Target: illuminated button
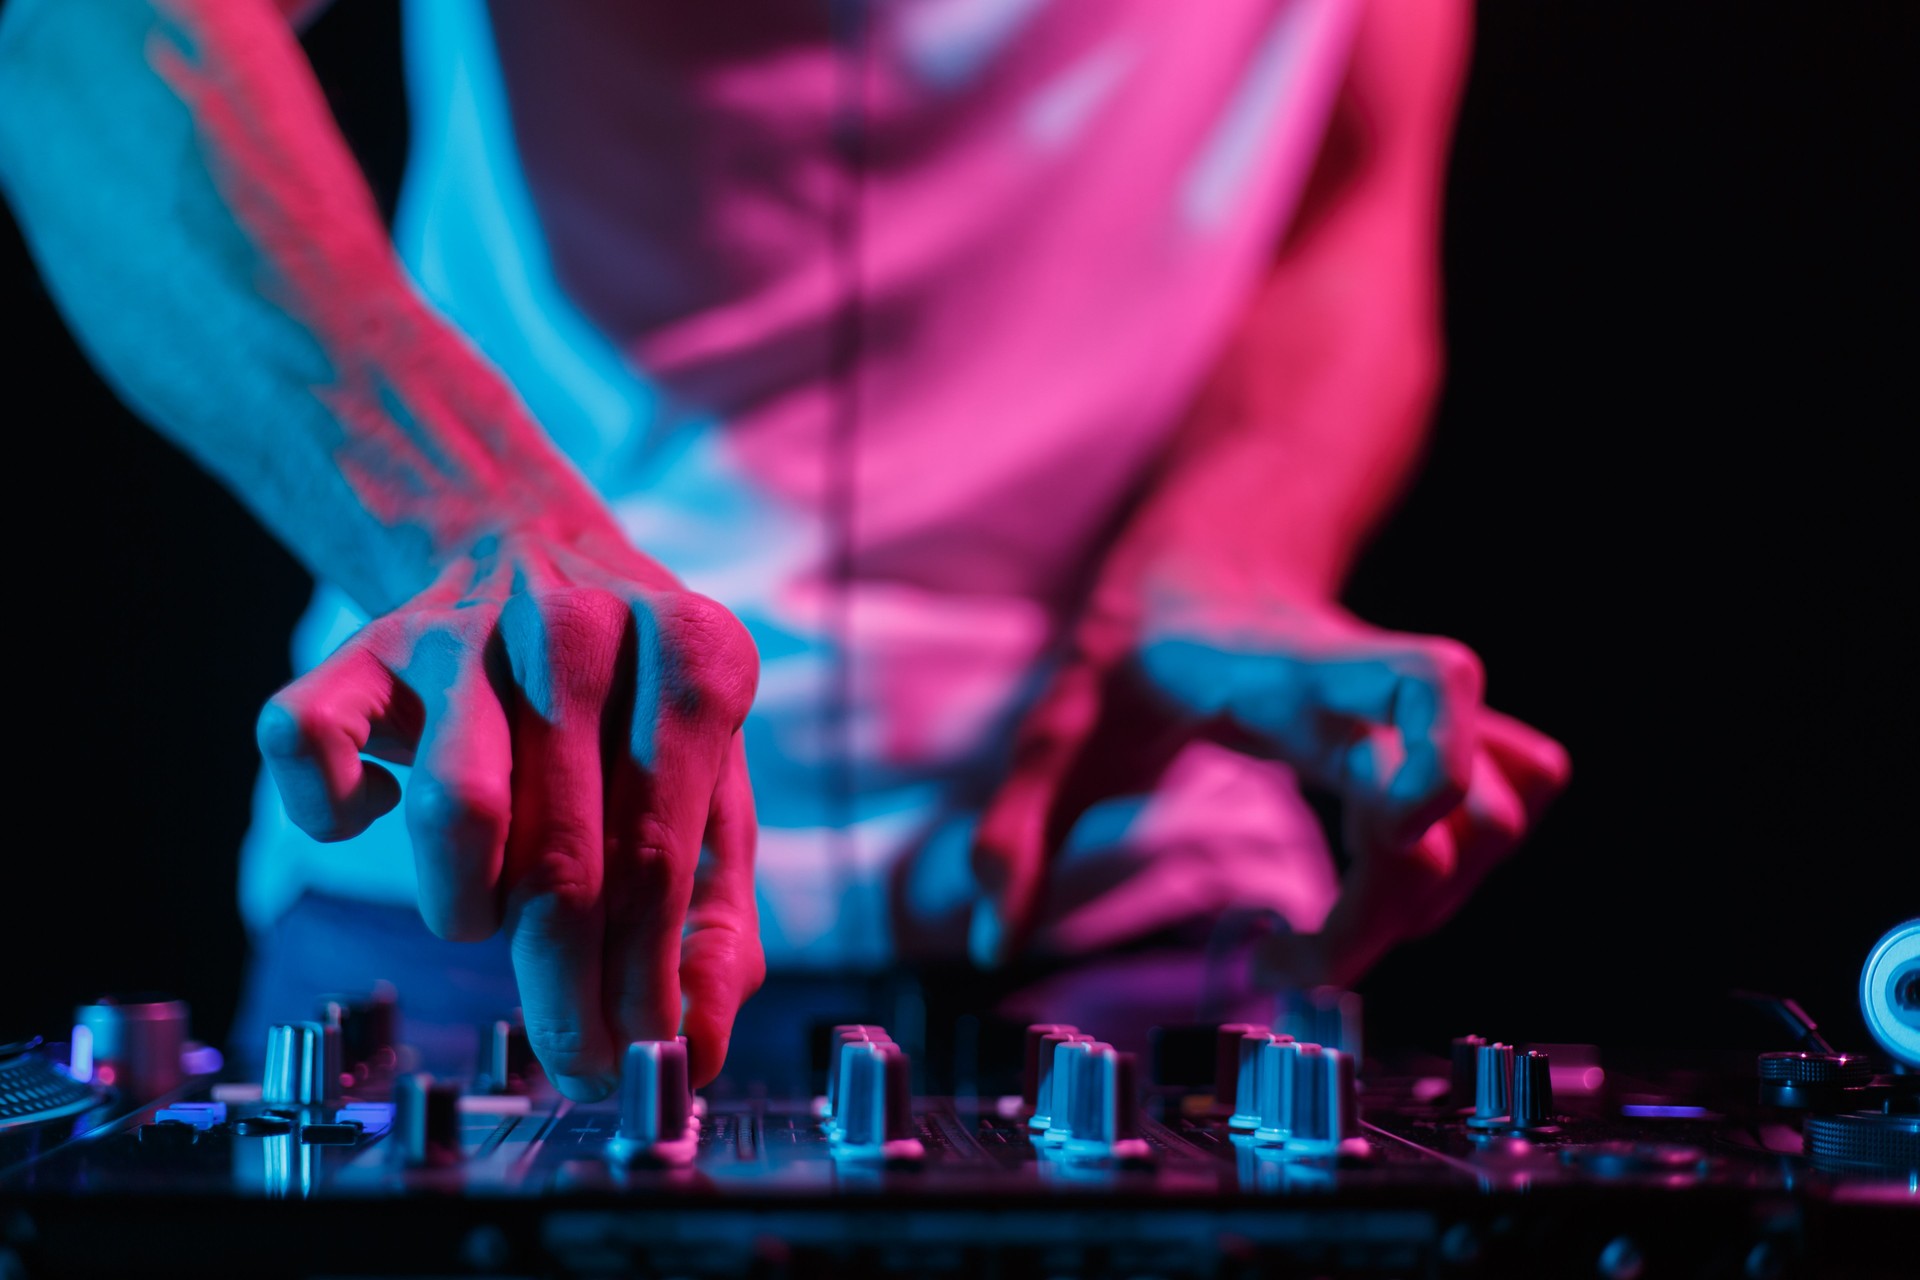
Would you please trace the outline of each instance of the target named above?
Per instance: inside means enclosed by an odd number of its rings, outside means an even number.
[[[159,1109],[155,1115],[155,1122],[180,1121],[202,1131],[227,1121],[227,1105],[223,1102],[183,1102]]]

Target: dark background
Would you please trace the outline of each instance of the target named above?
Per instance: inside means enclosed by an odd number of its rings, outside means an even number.
[[[1604,5],[1487,0],[1452,170],[1447,239],[1451,373],[1424,477],[1363,564],[1350,598],[1361,614],[1389,626],[1460,636],[1487,659],[1492,702],[1562,737],[1577,762],[1574,786],[1532,844],[1445,931],[1402,950],[1366,981],[1371,1043],[1436,1042],[1466,1029],[1515,1038],[1639,1044],[1761,1038],[1723,997],[1736,984],[1793,993],[1846,1044],[1863,1044],[1853,985],[1874,938],[1920,908],[1911,829],[1915,653],[1909,603],[1912,472],[1894,463],[1896,440],[1912,433],[1914,130],[1898,90],[1911,81],[1915,27],[1904,6],[1820,6],[1783,20],[1652,0]],[[72,1005],[107,989],[165,988],[192,1000],[199,1034],[217,1038],[233,1010],[245,951],[232,888],[254,769],[251,724],[260,701],[288,676],[287,635],[308,590],[304,574],[220,489],[118,407],[68,339],[8,223],[0,302],[7,323],[13,525],[14,758],[0,973],[0,1033],[64,1030]],[[309,50],[382,199],[390,201],[405,148],[394,2],[344,0],[308,34]]]

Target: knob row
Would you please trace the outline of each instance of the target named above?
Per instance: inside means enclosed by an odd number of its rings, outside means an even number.
[[[1549,1055],[1535,1051],[1517,1052],[1511,1044],[1489,1043],[1479,1036],[1466,1036],[1453,1040],[1451,1098],[1456,1108],[1472,1107],[1466,1123],[1471,1129],[1492,1131],[1547,1129],[1555,1122]]]
[[[1255,1145],[1272,1146],[1303,1155],[1333,1155],[1358,1134],[1358,1108],[1353,1055],[1245,1023],[1221,1027],[1216,1048],[1220,1094],[1234,1099],[1228,1127],[1250,1136]],[[1227,1083],[1227,1071],[1232,1070],[1231,1088]]]
[[[1133,1054],[1122,1053],[1067,1024],[1035,1024],[1027,1029],[1022,1101],[1029,1110],[1028,1126],[1042,1144],[1075,1156],[1145,1160],[1151,1151],[1137,1129],[1137,1064]]]
[[[892,1161],[911,1161],[924,1157],[924,1146],[917,1135],[911,1104],[911,1065],[908,1057],[881,1026],[849,1024],[832,1027],[822,1125],[837,1155],[854,1158],[875,1157]]]

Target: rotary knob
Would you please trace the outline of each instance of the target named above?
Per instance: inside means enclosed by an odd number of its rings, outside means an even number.
[[[1060,1047],[1070,1043],[1090,1041],[1092,1037],[1073,1031],[1059,1031],[1042,1035],[1039,1042],[1035,1108],[1028,1122],[1030,1130],[1040,1133],[1049,1131],[1057,1115],[1064,1115],[1063,1094],[1058,1085],[1060,1078],[1057,1073]]]
[[[1852,1108],[1858,1095],[1850,1092],[1872,1083],[1873,1068],[1867,1060],[1857,1055],[1804,1052],[1772,1052],[1760,1055],[1758,1060],[1759,1098],[1762,1105],[1813,1111],[1838,1111]]]
[[[1228,1121],[1231,1131],[1252,1132],[1261,1126],[1260,1060],[1265,1045],[1280,1040],[1291,1041],[1292,1037],[1276,1037],[1267,1028],[1257,1027],[1241,1036],[1233,1050],[1236,1063],[1235,1084],[1232,1096],[1233,1110]]]
[[[261,1094],[262,1101],[270,1106],[301,1107],[321,1105],[338,1094],[338,1032],[313,1021],[273,1025],[268,1031]]]
[[[847,1049],[850,1045],[866,1043],[892,1043],[890,1034],[882,1027],[862,1024],[844,1024],[832,1027],[826,1075],[826,1091],[820,1110],[824,1130],[831,1136],[838,1129],[837,1109],[841,1094],[840,1083]]]
[[[1546,1130],[1553,1125],[1554,1116],[1549,1056],[1534,1050],[1515,1056],[1512,1078],[1511,1125],[1518,1129],[1530,1131]]]
[[[618,1164],[654,1163],[674,1165],[690,1163],[697,1151],[697,1123],[694,1119],[685,1041],[677,1038],[663,1041],[637,1041],[630,1044],[625,1054],[620,1091],[620,1123],[618,1133],[608,1143],[608,1157]]]
[[[1076,1073],[1071,1092],[1071,1112],[1063,1145],[1067,1153],[1075,1157],[1138,1161],[1150,1158],[1150,1148],[1138,1133],[1136,1109],[1137,1085],[1137,1062],[1133,1054],[1117,1052],[1109,1045],[1093,1041],[1084,1053],[1074,1054],[1068,1068]]]
[[[1053,1068],[1048,1077],[1048,1125],[1042,1139],[1049,1145],[1061,1145],[1071,1136],[1077,1090],[1086,1078],[1082,1061],[1096,1049],[1096,1042],[1088,1035],[1075,1035],[1054,1047]]]
[[[843,1046],[835,1110],[837,1126],[833,1139],[835,1154],[854,1157],[875,1157],[891,1160],[918,1159],[925,1151],[916,1134],[911,1107],[910,1059],[898,1046],[889,1042],[853,1041]]]
[[[1253,1131],[1255,1141],[1262,1145],[1282,1145],[1290,1135],[1293,1121],[1293,1096],[1298,1080],[1298,1060],[1306,1046],[1289,1036],[1271,1036],[1257,1048],[1254,1102],[1259,1121]]]
[[[1350,1054],[1320,1046],[1303,1045],[1295,1060],[1296,1068],[1292,1092],[1291,1127],[1284,1144],[1287,1150],[1304,1155],[1330,1156],[1338,1153],[1343,1143],[1357,1136],[1357,1107],[1354,1060]]]
[[[1031,1024],[1026,1028],[1023,1049],[1021,1104],[1023,1113],[1031,1117],[1036,1113],[1042,1070],[1042,1050],[1047,1037],[1077,1034],[1078,1028],[1067,1024]]]
[[[1511,1045],[1495,1043],[1482,1045],[1477,1048],[1474,1111],[1467,1121],[1468,1126],[1477,1129],[1497,1129],[1509,1127],[1511,1122],[1515,1052]]]
[[[461,1141],[460,1086],[453,1081],[437,1081],[427,1074],[407,1074],[396,1079],[393,1091],[394,1108],[390,1141],[391,1159],[396,1163],[413,1168],[434,1168],[452,1166],[462,1159]]]

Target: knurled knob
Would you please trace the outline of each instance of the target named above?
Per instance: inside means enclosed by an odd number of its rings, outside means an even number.
[[[1316,1045],[1303,1045],[1297,1058],[1292,1099],[1290,1131],[1284,1143],[1288,1150],[1302,1154],[1331,1155],[1338,1151],[1340,1144],[1357,1133],[1357,1114],[1354,1060],[1350,1054]]]
[[[1023,1047],[1021,1108],[1029,1117],[1036,1112],[1041,1074],[1041,1051],[1046,1037],[1075,1034],[1079,1030],[1070,1024],[1031,1024],[1026,1028]]]
[[[1050,1129],[1056,1115],[1064,1111],[1056,1095],[1062,1093],[1056,1086],[1059,1048],[1066,1044],[1091,1040],[1091,1037],[1075,1031],[1062,1031],[1044,1034],[1040,1039],[1038,1054],[1038,1070],[1034,1111],[1028,1122],[1030,1130],[1044,1132]]]
[[[831,1136],[839,1126],[838,1111],[841,1106],[843,1067],[848,1046],[869,1043],[892,1043],[891,1035],[879,1026],[848,1024],[832,1028],[826,1081],[827,1087],[822,1110],[822,1128]]]
[[[1549,1057],[1544,1053],[1529,1051],[1515,1057],[1512,1078],[1511,1122],[1514,1127],[1525,1130],[1543,1129],[1553,1125],[1554,1115]]]
[[[1137,1132],[1135,1115],[1137,1066],[1133,1055],[1117,1052],[1111,1045],[1093,1041],[1070,1057],[1067,1068],[1075,1073],[1071,1093],[1071,1113],[1065,1129],[1064,1148],[1069,1155],[1081,1158],[1136,1160],[1148,1158],[1150,1149]]]
[[[1300,1057],[1307,1047],[1289,1036],[1271,1036],[1257,1048],[1255,1103],[1259,1120],[1254,1132],[1255,1141],[1262,1145],[1283,1144],[1292,1133],[1294,1093],[1298,1083]]]
[[[1763,1105],[1820,1111],[1849,1109],[1855,1105],[1847,1091],[1858,1089],[1871,1083],[1874,1075],[1871,1062],[1857,1055],[1804,1052],[1773,1052],[1760,1055],[1757,1064],[1760,1100]]]
[[[326,1028],[315,1021],[272,1025],[268,1031],[261,1093],[262,1101],[268,1105],[290,1107],[320,1105],[337,1091],[337,1074],[331,1089],[329,1078],[330,1058],[337,1058],[337,1029],[331,1047]]]
[[[1044,1134],[1044,1142],[1054,1145],[1062,1144],[1071,1136],[1077,1092],[1086,1078],[1081,1061],[1094,1051],[1095,1043],[1090,1036],[1076,1035],[1055,1046],[1053,1056],[1053,1067],[1048,1076],[1048,1125]]]
[[[1227,1116],[1227,1127],[1240,1132],[1252,1132],[1260,1127],[1260,1047],[1273,1039],[1273,1031],[1247,1023],[1234,1023],[1240,1033],[1231,1046],[1221,1046],[1221,1055],[1233,1062],[1233,1092],[1226,1097],[1233,1105],[1233,1115]]]
[[[693,1114],[685,1040],[632,1041],[625,1054],[620,1089],[620,1124],[618,1133],[609,1143],[609,1156],[619,1163],[685,1164],[693,1159],[697,1146],[697,1132]]]
[[[844,1045],[835,1114],[839,1126],[833,1138],[837,1155],[876,1156],[892,1160],[917,1158],[925,1152],[917,1136],[911,1108],[911,1071],[909,1057],[894,1043],[855,1040]]]
[[[1512,1111],[1513,1089],[1514,1050],[1511,1045],[1495,1043],[1480,1046],[1477,1050],[1474,1113],[1467,1120],[1468,1125],[1475,1128],[1504,1128],[1509,1126]]]

